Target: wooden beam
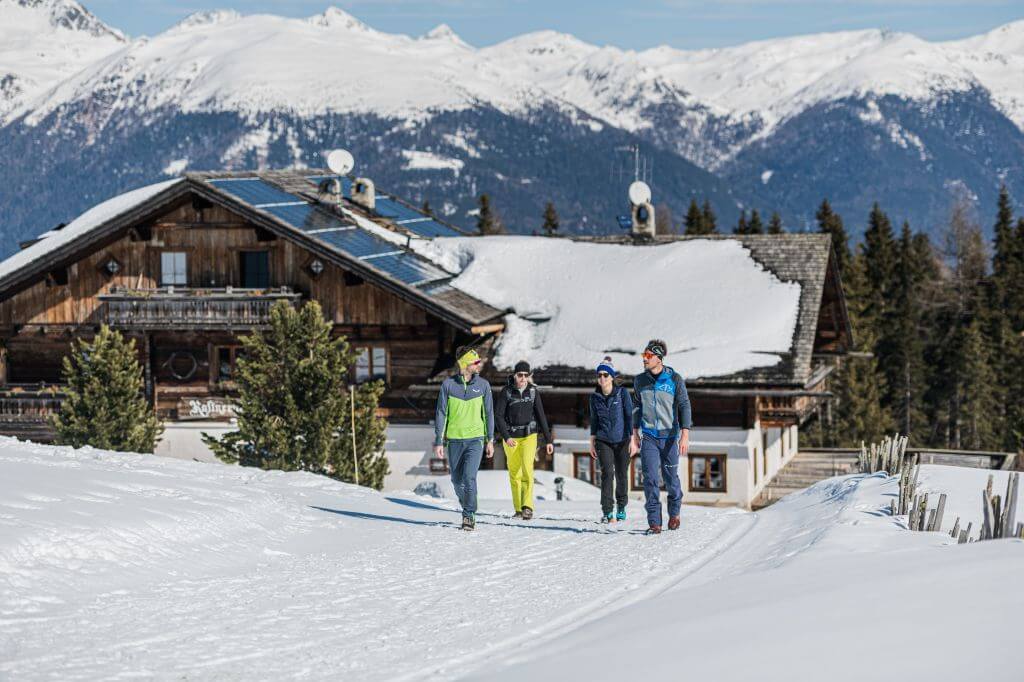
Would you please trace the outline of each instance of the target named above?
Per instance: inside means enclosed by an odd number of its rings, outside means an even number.
[[[471,327],[470,331],[471,333],[480,335],[501,332],[506,326],[502,323],[494,323],[486,325],[480,325]]]

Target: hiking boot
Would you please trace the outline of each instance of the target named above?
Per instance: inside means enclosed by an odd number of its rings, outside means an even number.
[[[523,512],[521,511],[516,511],[513,516],[513,519],[523,519]]]
[[[679,529],[681,522],[679,516],[673,516],[669,518],[668,526],[668,530],[675,530]]]
[[[616,519],[619,521],[625,521],[626,519],[626,513],[625,509],[619,509],[616,514]]]
[[[662,529],[660,525],[651,525],[646,532],[647,536],[648,535],[660,534]]]
[[[607,512],[602,515],[601,523],[606,524],[610,523],[614,520],[614,516],[611,512]]]
[[[475,519],[473,515],[464,515],[462,519],[462,524],[461,528],[468,531],[475,529]]]
[[[521,513],[523,520],[531,520],[533,516],[533,510],[529,507],[524,506]]]

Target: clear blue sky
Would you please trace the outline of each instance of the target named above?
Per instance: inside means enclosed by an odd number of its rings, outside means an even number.
[[[760,39],[819,32],[868,28],[884,28],[912,33],[930,40],[952,39],[981,33],[1008,22],[1024,18],[1023,0],[865,0],[850,2],[836,0],[532,0],[185,0],[82,0],[89,9],[107,23],[133,36],[156,34],[195,11],[232,8],[244,14],[268,13],[301,18],[322,12],[329,4],[341,7],[379,30],[419,35],[440,23],[447,23],[470,44],[485,46],[528,31],[551,29],[571,33],[588,42],[638,49],[664,44],[682,48],[720,47]]]

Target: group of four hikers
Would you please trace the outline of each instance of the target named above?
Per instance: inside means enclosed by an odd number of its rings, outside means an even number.
[[[642,354],[644,371],[634,377],[633,394],[615,382],[618,374],[609,356],[596,365],[596,389],[590,397],[590,455],[598,461],[602,472],[601,499],[603,523],[626,520],[629,461],[634,456],[640,456],[650,535],[662,532],[662,505],[660,499],[659,472],[667,493],[669,531],[679,529],[682,489],[678,471],[679,459],[688,452],[691,408],[682,376],[663,363],[668,348],[664,341],[656,339],[649,341]],[[530,364],[521,360],[494,402],[490,385],[480,374],[484,360],[474,348],[463,348],[457,352],[458,373],[446,379],[441,385],[436,408],[434,452],[440,458],[447,456],[453,484],[462,509],[462,529],[473,530],[477,505],[477,473],[483,457],[493,458],[495,425],[506,455],[515,517],[528,520],[533,516],[533,467],[539,433],[543,435],[548,456],[554,452],[553,441],[537,386],[533,384]]]

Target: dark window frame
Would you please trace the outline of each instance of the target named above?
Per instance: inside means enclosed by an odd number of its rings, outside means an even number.
[[[728,492],[727,455],[722,453],[688,453],[688,487],[690,492],[694,492],[724,494]],[[706,459],[705,468],[706,473],[710,471],[710,460],[719,460],[722,475],[722,488],[702,487],[695,487],[693,475],[694,463],[697,459]],[[710,474],[705,474],[709,482],[710,482]]]
[[[239,286],[243,289],[251,289],[258,290],[271,288],[272,279],[270,250],[266,249],[238,249],[239,267]],[[257,268],[256,274],[259,275],[261,269],[265,279],[256,282],[254,286],[249,286],[247,279],[247,259],[255,256],[262,256],[265,260],[265,268]]]

